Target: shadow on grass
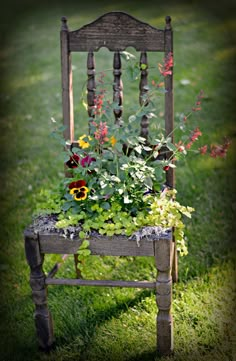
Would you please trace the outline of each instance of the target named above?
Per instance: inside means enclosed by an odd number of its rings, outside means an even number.
[[[65,345],[68,341],[70,342],[83,334],[83,340],[81,340],[83,344],[80,351],[85,351],[88,344],[90,343],[97,328],[101,327],[102,324],[113,318],[118,318],[123,313],[127,311],[128,309],[138,305],[143,300],[151,295],[154,291],[147,289],[136,293],[133,297],[129,296],[123,301],[113,300],[112,304],[102,304],[102,298],[106,297],[106,290],[102,290],[94,287],[83,289],[81,293],[79,287],[77,288],[78,294],[74,293],[70,300],[72,317],[75,321],[72,323],[68,314],[70,311],[67,306],[67,314],[63,314],[63,299],[65,296],[64,289],[60,294],[62,298],[58,300],[59,296],[60,291],[56,290],[54,295],[55,301],[51,308],[56,320],[57,318],[57,313],[60,313],[60,317],[64,325],[63,331],[66,332],[56,337],[56,344],[61,346]],[[100,297],[100,302],[94,305],[93,300],[95,300]]]

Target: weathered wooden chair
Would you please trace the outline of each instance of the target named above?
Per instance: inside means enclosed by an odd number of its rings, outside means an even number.
[[[44,254],[68,254],[75,255],[75,261],[77,251],[82,241],[78,238],[72,240],[59,235],[54,232],[45,232],[35,231],[32,225],[25,230],[25,247],[27,260],[30,267],[30,281],[35,309],[34,315],[39,345],[43,350],[49,350],[54,342],[52,318],[47,305],[47,285],[56,285],[97,286],[151,288],[156,289],[156,300],[158,309],[157,318],[157,348],[160,354],[170,354],[173,349],[173,323],[171,314],[172,292],[172,280],[177,281],[177,254],[172,232],[162,234],[151,241],[142,240],[139,247],[135,240],[131,240],[124,236],[115,236],[91,237],[89,246],[92,255],[131,256],[154,256],[157,272],[157,278],[152,282],[142,281],[88,280],[79,278],[71,279],[62,279],[54,278],[58,265],[46,276],[43,270]],[[66,17],[62,17],[61,38],[62,92],[63,117],[66,128],[64,136],[66,140],[74,141],[72,78],[71,52],[88,52],[87,69],[88,111],[90,116],[95,97],[95,69],[94,52],[98,51],[101,47],[105,47],[114,53],[113,71],[114,77],[114,98],[122,106],[122,89],[120,52],[131,46],[140,52],[140,63],[147,64],[147,52],[162,52],[166,55],[173,52],[173,44],[171,24],[171,18],[167,16],[164,30],[157,29],[123,12],[110,12],[100,17],[93,22],[73,31],[68,30]],[[173,127],[173,75],[168,75],[165,79],[165,124],[166,134],[172,133]],[[147,68],[142,66],[139,86],[140,92],[140,102],[142,102],[142,96],[145,92],[148,81],[148,73]],[[174,172],[171,167],[166,174],[166,182],[170,187],[174,187]],[[144,115],[141,124],[141,133],[144,137],[148,137],[148,120]],[[122,111],[114,111],[114,120],[119,121]]]

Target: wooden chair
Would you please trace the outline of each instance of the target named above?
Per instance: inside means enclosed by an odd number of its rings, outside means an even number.
[[[152,282],[141,281],[87,280],[79,278],[71,279],[62,279],[54,278],[58,265],[46,276],[43,270],[44,254],[67,254],[75,255],[75,261],[77,251],[82,242],[79,238],[73,239],[63,237],[54,232],[44,232],[36,231],[32,225],[25,230],[25,246],[26,256],[30,269],[30,282],[35,310],[34,316],[39,346],[44,350],[49,350],[54,342],[52,318],[47,305],[47,285],[105,286],[112,287],[125,287],[152,288],[156,290],[156,300],[158,309],[157,318],[157,348],[159,353],[164,355],[173,352],[173,323],[171,314],[172,292],[172,280],[177,281],[177,254],[172,232],[167,233],[163,232],[160,236],[148,241],[142,240],[139,247],[136,241],[132,241],[125,236],[115,236],[91,237],[89,246],[92,255],[133,256],[154,256],[157,272],[157,278]],[[171,18],[167,16],[164,30],[157,29],[123,12],[110,12],[100,17],[96,20],[74,31],[68,30],[66,17],[62,17],[61,38],[62,92],[63,117],[66,128],[64,135],[66,140],[74,141],[72,78],[71,52],[88,52],[87,68],[88,112],[90,116],[94,104],[96,83],[95,78],[95,66],[94,55],[101,47],[105,47],[114,53],[113,71],[114,77],[114,99],[122,106],[122,99],[121,60],[120,52],[131,46],[140,52],[140,63],[148,65],[147,52],[162,52],[166,55],[173,52],[173,42],[171,24]],[[173,75],[168,75],[165,79],[165,124],[166,134],[172,133],[173,127]],[[140,71],[140,103],[142,104],[142,96],[146,91],[145,86],[148,82],[148,70],[143,67]],[[144,115],[141,122],[141,135],[148,138],[148,120]],[[171,167],[167,172],[166,181],[169,187],[174,187],[174,171]],[[122,115],[121,106],[119,111],[114,110],[114,119],[118,123]]]

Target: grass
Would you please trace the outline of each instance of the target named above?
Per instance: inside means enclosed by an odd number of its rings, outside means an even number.
[[[159,7],[138,2],[128,4],[121,1],[115,7],[104,0],[95,6],[73,2],[52,2],[51,6],[36,7],[26,0],[24,9],[16,8],[17,15],[9,26],[7,12],[1,22],[4,45],[1,52],[1,73],[4,80],[1,86],[1,119],[0,128],[1,159],[0,190],[1,248],[0,265],[2,289],[1,296],[1,359],[5,361],[68,360],[136,360],[163,360],[155,355],[155,325],[156,309],[154,292],[129,289],[59,287],[49,287],[49,305],[54,318],[57,348],[48,355],[38,352],[33,321],[33,308],[28,281],[29,270],[25,260],[22,231],[30,221],[39,197],[40,188],[51,187],[62,176],[63,170],[59,147],[49,136],[51,129],[51,117],[61,122],[61,94],[59,40],[60,16],[68,15],[70,28],[74,29],[92,20],[106,11],[117,9],[126,11],[154,26],[162,26],[165,15],[171,14],[175,33],[175,116],[190,107],[200,89],[204,89],[206,96],[203,102],[203,109],[197,116],[198,125],[204,134],[201,143],[221,141],[223,135],[229,136],[233,142],[226,160],[215,160],[203,158],[191,159],[179,167],[177,173],[177,186],[179,199],[184,204],[193,206],[196,210],[191,222],[186,222],[186,231],[188,239],[189,255],[180,259],[179,269],[180,281],[174,285],[173,312],[175,323],[175,354],[165,360],[178,361],[187,360],[226,361],[233,360],[233,348],[235,316],[233,307],[235,298],[234,226],[235,212],[235,194],[234,190],[235,168],[234,149],[235,145],[234,84],[235,68],[234,64],[235,50],[233,35],[235,31],[234,13],[230,2],[223,7],[208,2],[202,6],[198,3],[165,3]],[[152,279],[155,275],[153,261],[146,258],[130,259],[106,257],[88,259],[87,277],[129,279]],[[78,95],[82,82],[81,77],[84,67],[83,58],[77,60],[75,90]],[[79,132],[86,129],[86,122],[81,115],[77,120],[77,128]],[[68,275],[73,273],[73,260],[69,260],[62,272]],[[102,68],[107,56],[105,51],[97,65]],[[46,259],[46,269],[53,260]],[[183,85],[183,79],[189,80],[189,85]],[[76,104],[76,110],[82,111],[80,106]],[[133,99],[129,95],[127,103]]]

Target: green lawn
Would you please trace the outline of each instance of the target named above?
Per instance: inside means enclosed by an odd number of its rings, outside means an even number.
[[[1,360],[6,361],[66,360],[111,361],[165,360],[155,355],[156,336],[155,331],[156,306],[154,292],[129,289],[60,287],[49,287],[49,305],[54,318],[57,348],[48,355],[40,353],[37,348],[33,318],[33,306],[29,284],[29,269],[25,260],[23,238],[23,230],[30,221],[39,199],[40,190],[52,186],[63,176],[63,164],[60,156],[60,147],[49,135],[52,129],[51,116],[61,123],[61,93],[59,41],[60,19],[62,15],[67,15],[70,29],[76,29],[107,11],[123,10],[157,27],[163,27],[165,15],[171,15],[174,29],[175,67],[175,116],[192,106],[200,89],[206,93],[202,103],[203,110],[197,114],[195,120],[204,134],[198,145],[214,142],[221,142],[224,135],[230,137],[232,142],[227,159],[191,158],[179,166],[176,173],[178,197],[182,204],[193,206],[196,210],[191,221],[186,221],[189,255],[179,259],[179,283],[174,285],[173,305],[175,348],[175,355],[164,359],[173,361],[198,360],[233,361],[233,341],[235,337],[235,275],[234,230],[236,203],[234,187],[235,175],[235,71],[235,37],[236,27],[233,5],[229,3],[219,5],[209,2],[203,6],[197,2],[165,2],[160,6],[151,2],[129,2],[121,1],[115,5],[104,0],[94,5],[70,1],[36,5],[27,0],[21,9],[15,5],[14,15],[10,16],[14,5],[8,7],[1,21],[2,48],[0,54],[0,64],[2,77],[1,90],[0,157],[1,161],[0,188],[1,249],[0,264],[2,289],[1,296]],[[152,279],[155,275],[153,261],[147,258],[132,259],[106,257],[92,258],[88,260],[87,277],[123,279]],[[76,116],[76,128],[79,134],[86,129],[86,116],[79,102],[80,90],[84,80],[84,59],[82,55],[74,69],[77,99],[76,110],[81,114]],[[70,259],[61,272],[68,275],[73,274],[73,263]],[[105,66],[107,54],[104,50],[98,63],[98,68]],[[127,105],[132,102],[132,95],[128,94]],[[47,269],[52,261],[49,257],[46,261]]]

